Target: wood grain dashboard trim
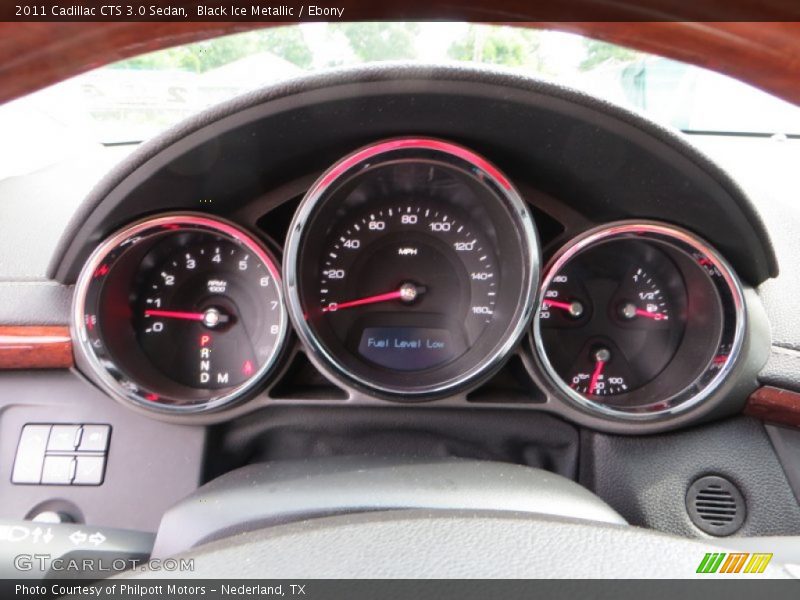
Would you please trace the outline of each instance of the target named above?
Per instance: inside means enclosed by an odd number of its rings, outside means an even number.
[[[769,386],[765,386],[756,390],[748,399],[744,413],[765,421],[780,424],[800,427],[800,393]]]
[[[60,369],[73,367],[72,343],[69,328],[65,326],[0,326],[0,370],[27,369]]]

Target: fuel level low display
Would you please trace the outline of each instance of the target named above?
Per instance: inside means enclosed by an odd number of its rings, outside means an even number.
[[[600,398],[624,395],[641,388],[658,376],[670,362],[680,343],[685,326],[686,296],[680,273],[669,257],[656,247],[631,240],[617,240],[598,245],[578,255],[553,276],[544,293],[539,314],[542,342],[553,367],[568,386],[583,396]]]

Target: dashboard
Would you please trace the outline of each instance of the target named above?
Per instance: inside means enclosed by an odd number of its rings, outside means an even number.
[[[67,346],[59,360],[5,373],[0,380],[0,455],[11,474],[0,485],[6,504],[0,516],[20,518],[56,508],[82,522],[155,531],[162,514],[205,482],[244,466],[276,460],[355,455],[473,458],[539,467],[582,483],[634,524],[689,536],[706,535],[686,516],[686,489],[701,476],[719,473],[740,485],[749,509],[740,531],[751,536],[800,532],[796,484],[785,474],[792,459],[775,450],[778,432],[740,414],[774,360],[770,323],[759,288],[779,272],[770,237],[750,199],[729,175],[680,137],[632,113],[551,83],[483,69],[390,65],[339,71],[292,81],[219,105],[136,149],[94,187],[62,233],[43,285],[19,285],[20,296],[0,307],[26,316],[26,324],[58,328],[46,341]],[[80,445],[43,454],[43,461],[102,465],[99,479],[13,480],[17,446],[38,427],[61,433]],[[102,447],[82,451],[83,436],[101,436]]]
[[[519,409],[555,403],[620,423],[664,421],[711,399],[739,361],[747,329],[745,299],[739,278],[723,257],[703,239],[669,223],[631,220],[602,224],[564,242],[543,268],[536,219],[514,184],[488,159],[463,146],[439,139],[402,137],[377,142],[349,153],[323,172],[304,195],[291,218],[280,264],[260,237],[226,220],[197,213],[154,215],[127,226],[100,243],[83,267],[76,286],[72,330],[78,342],[78,368],[115,398],[158,415],[208,414],[220,420],[226,408],[245,402],[274,383],[290,353],[290,338],[328,381],[342,390],[351,402],[432,402],[448,396],[470,403],[470,393],[504,367],[515,351],[525,368],[520,378],[544,382],[548,395],[543,402],[520,402]]]

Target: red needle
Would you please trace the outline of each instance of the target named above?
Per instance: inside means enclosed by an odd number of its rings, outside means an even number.
[[[572,310],[572,306],[570,303],[553,300],[545,299],[543,303],[544,304],[549,307],[551,306],[569,311]]]
[[[162,317],[180,319],[199,321],[203,321],[205,314],[203,313],[199,313],[178,311],[158,310],[147,309],[144,314],[148,317]]]
[[[363,305],[384,302],[401,298],[403,293],[400,289],[392,292],[366,297],[338,304],[332,303],[327,306],[322,308],[322,312],[331,312],[347,308]]]
[[[594,371],[591,378],[588,392],[591,394],[595,394],[597,385],[599,378],[602,374],[606,361],[597,360]]]
[[[669,317],[664,313],[649,312],[645,310],[637,308],[635,312],[636,315],[645,317],[650,318],[656,320],[663,320]]]

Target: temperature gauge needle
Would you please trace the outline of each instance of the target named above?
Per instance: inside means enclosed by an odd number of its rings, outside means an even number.
[[[385,302],[398,299],[408,302],[415,300],[419,294],[424,293],[427,289],[423,286],[419,286],[405,282],[398,290],[381,294],[369,296],[341,303],[332,303],[322,308],[322,312],[334,312],[343,309],[359,306]]]
[[[580,317],[584,311],[583,305],[578,301],[565,302],[549,299],[545,299],[542,304],[549,308],[557,308],[566,311],[571,317],[576,318]]]

